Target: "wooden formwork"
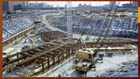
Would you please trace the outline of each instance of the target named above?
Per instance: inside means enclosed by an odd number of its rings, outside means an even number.
[[[72,53],[73,49],[72,46],[68,44],[60,44],[62,45],[54,44],[48,44],[41,46],[30,49],[27,49],[20,52],[18,52],[15,54],[8,56],[4,58],[3,57],[3,61],[9,62],[7,63],[9,64],[13,64],[17,66],[18,67],[23,67],[21,66],[26,67],[28,65],[33,64],[31,63],[42,64],[40,69],[39,70],[35,72],[35,70],[32,74],[32,75],[40,72],[44,71],[44,69],[48,69],[47,70],[61,61],[69,57],[70,57],[70,56],[73,52]],[[9,60],[11,61],[6,61]]]
[[[42,32],[41,35],[41,39],[48,42],[50,40],[52,40],[66,37],[66,33],[61,32],[57,31],[50,31],[48,32]]]
[[[8,56],[4,58],[3,57],[3,61],[9,62],[7,63],[9,64],[13,64],[17,67],[25,67],[32,64],[33,63],[35,63],[37,67],[33,68],[34,69],[32,73],[30,73],[30,76],[41,73],[48,71],[50,69],[51,69],[72,55],[73,55],[77,52],[76,51],[82,48],[94,48],[96,47],[96,43],[94,42],[87,42],[83,44],[81,43],[47,43],[44,45],[36,47],[31,49],[31,48],[23,50],[23,51],[15,53],[15,54]],[[112,47],[123,46],[126,44],[137,44],[137,41],[127,41],[115,42],[111,41],[109,42],[104,42],[104,46],[102,47],[108,47],[108,46]],[[117,49],[110,50],[102,49],[101,51],[109,52],[112,51],[116,51]],[[117,50],[120,51],[129,51],[132,49],[119,49],[121,50]],[[11,61],[6,61],[9,60]],[[13,59],[14,58],[16,59]],[[29,77],[29,74],[28,75]]]

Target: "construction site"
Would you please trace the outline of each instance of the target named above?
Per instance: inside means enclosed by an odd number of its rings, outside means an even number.
[[[2,68],[3,77],[138,77],[138,10],[138,2],[130,1],[123,2],[121,1],[99,1],[101,2],[93,1],[82,2],[68,1],[69,2],[63,1],[59,2],[39,1],[23,1],[25,2],[17,1],[9,1],[7,2],[3,2],[3,24],[2,28],[3,36],[2,35],[3,41],[2,43],[3,47],[2,55],[3,59]],[[58,2],[61,5],[57,5]]]

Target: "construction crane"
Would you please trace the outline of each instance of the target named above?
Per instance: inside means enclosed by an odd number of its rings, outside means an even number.
[[[95,57],[102,46],[103,46],[104,40],[106,40],[106,38],[108,34],[110,26],[111,26],[112,20],[114,18],[115,12],[117,9],[116,5],[115,7],[114,14],[113,14],[111,18],[110,16],[110,20],[106,28],[106,31],[104,31],[104,35],[102,40],[101,36],[98,37],[96,43],[97,46],[95,47],[99,48],[93,52],[95,52],[94,57]],[[107,14],[110,15],[113,10],[113,9]],[[118,6],[120,3],[119,1]],[[114,7],[113,6],[113,8],[114,8]]]
[[[92,50],[93,49],[81,49],[76,52],[76,54],[75,58],[76,58],[74,63],[73,66],[75,69],[80,71],[87,72],[90,68],[94,68],[95,69],[96,68],[95,63],[97,55],[100,49],[103,45],[103,43],[107,36],[109,31],[110,25],[111,27],[112,20],[114,16],[110,17],[110,20],[104,32],[104,35],[102,40],[101,36],[99,36],[96,42],[96,46],[97,44],[96,49]],[[84,35],[84,33],[81,34]],[[109,14],[111,13],[110,11]]]
[[[73,41],[72,40],[73,35],[72,34],[72,4],[69,0],[67,3],[67,12],[66,10],[67,18],[67,37],[69,42]]]

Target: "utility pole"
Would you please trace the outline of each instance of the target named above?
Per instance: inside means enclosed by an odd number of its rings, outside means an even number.
[[[69,42],[72,42],[72,36],[73,38],[72,31],[72,5],[70,1],[68,1],[67,4],[67,12],[66,10],[67,18],[67,37]]]

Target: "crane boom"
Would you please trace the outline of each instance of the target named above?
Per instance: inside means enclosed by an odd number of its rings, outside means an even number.
[[[112,19],[113,19],[115,14],[115,10],[117,10],[117,7],[116,7],[112,16],[113,17],[110,17],[110,20],[107,26],[107,28],[105,32],[104,33],[103,39],[102,40],[100,35],[97,39],[97,43],[96,41],[97,45],[96,48],[97,46],[97,50],[93,51],[96,52],[94,54],[94,58],[96,56],[99,50],[103,45],[103,43],[107,36],[109,31],[110,25],[111,27]],[[109,13],[110,16],[111,13],[111,11],[113,11],[112,9]],[[118,6],[120,3],[119,1]]]

